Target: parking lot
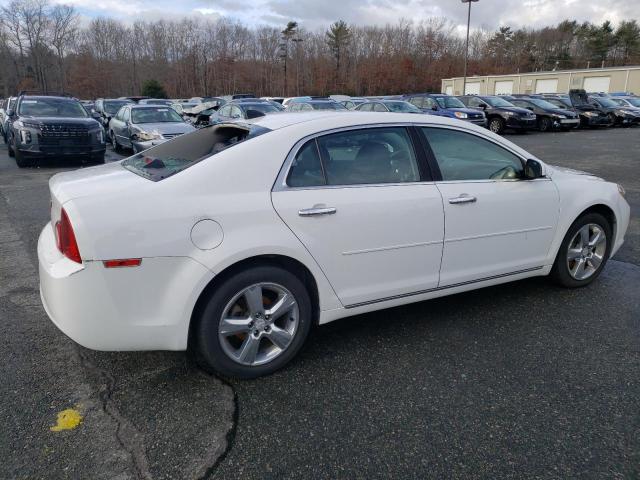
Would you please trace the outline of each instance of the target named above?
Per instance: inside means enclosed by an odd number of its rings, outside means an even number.
[[[48,179],[57,172],[76,167],[69,161],[20,170],[0,146],[0,318],[2,397],[0,436],[0,478],[142,479],[219,478],[639,478],[640,474],[640,199],[640,129],[615,129],[509,135],[509,139],[551,164],[587,171],[624,185],[633,212],[626,243],[593,285],[579,290],[561,290],[540,277],[339,321],[314,330],[302,354],[288,367],[271,376],[253,381],[228,382],[201,372],[185,354],[161,352],[111,353],[84,350],[63,335],[47,318],[39,299],[36,250],[37,236],[49,217]],[[76,429],[53,432],[57,414],[71,407],[81,413],[83,421]],[[107,162],[122,158],[108,149]]]

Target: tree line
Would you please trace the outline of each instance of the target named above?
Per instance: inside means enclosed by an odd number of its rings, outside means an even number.
[[[383,26],[358,26],[339,20],[325,29],[309,30],[293,21],[279,28],[266,25],[254,27],[226,18],[213,20],[186,18],[178,20],[147,21],[140,19],[129,24],[108,18],[96,18],[82,26],[75,8],[46,0],[13,0],[0,11],[0,94],[7,96],[21,89],[68,92],[82,98],[110,97],[139,94],[147,81],[158,82],[171,98],[218,95],[236,92],[250,92],[258,95],[287,96],[304,94],[317,95],[340,93],[355,95],[391,94],[416,91],[439,91],[442,78],[462,75],[465,44],[452,22],[445,18],[430,18],[417,22],[405,20]],[[614,26],[608,20],[599,25],[565,20],[556,25],[536,29],[501,27],[496,31],[472,30],[469,44],[469,75],[477,75],[640,64],[640,25],[631,18]]]

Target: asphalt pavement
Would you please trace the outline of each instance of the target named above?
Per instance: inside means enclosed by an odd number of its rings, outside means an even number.
[[[227,383],[198,370],[184,353],[151,352],[117,353],[94,352],[75,345],[50,322],[41,307],[38,293],[36,239],[49,214],[48,179],[54,173],[76,167],[71,162],[50,164],[40,168],[18,169],[0,145],[0,440],[0,478],[58,479],[327,478],[640,478],[640,204],[640,132],[639,128],[508,136],[549,163],[589,171],[624,185],[632,208],[632,221],[626,244],[593,285],[580,290],[563,290],[542,279],[527,280],[346,319],[315,329],[300,356],[289,367],[269,377],[253,381]],[[59,413],[69,409],[79,413],[83,422],[70,430],[52,431]],[[108,160],[121,158],[109,151]]]

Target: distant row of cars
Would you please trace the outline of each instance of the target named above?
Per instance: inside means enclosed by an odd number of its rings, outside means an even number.
[[[631,126],[640,124],[640,98],[630,95],[587,94],[584,90],[572,90],[567,94],[482,96],[478,95],[453,96],[429,93],[376,97],[269,97],[257,98],[251,94],[239,94],[220,97],[196,97],[186,100],[157,99],[142,97],[125,97],[83,102],[66,95],[45,95],[25,92],[0,102],[0,132],[3,136],[10,156],[15,156],[17,164],[22,167],[33,164],[43,157],[75,156],[94,162],[104,162],[105,144],[109,141],[117,152],[128,149],[138,152],[204,126],[226,123],[247,122],[278,112],[343,111],[388,112],[426,114],[453,118],[483,126],[498,134],[508,130],[525,131],[535,129],[542,131],[565,130],[581,127]]]

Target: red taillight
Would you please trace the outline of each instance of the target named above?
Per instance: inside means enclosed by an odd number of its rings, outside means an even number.
[[[107,268],[132,267],[138,267],[141,263],[141,258],[133,258],[131,259],[121,259],[109,260],[103,261],[104,267]]]
[[[61,209],[61,216],[60,220],[56,222],[55,227],[56,238],[57,246],[61,253],[71,260],[78,263],[82,263],[79,250],[73,229],[71,223],[65,210]]]

